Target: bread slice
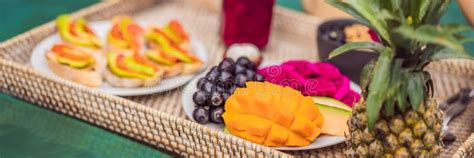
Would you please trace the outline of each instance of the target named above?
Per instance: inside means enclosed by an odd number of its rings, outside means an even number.
[[[199,71],[203,65],[203,63],[201,62],[195,62],[193,63],[184,63],[183,69],[181,73],[182,75],[186,75],[193,74]]]
[[[102,53],[98,52],[92,52],[89,50],[83,49],[82,51],[89,53],[94,57],[95,63],[92,65],[85,68],[81,69],[74,68],[67,65],[64,65],[58,62],[56,53],[50,51],[46,52],[47,63],[49,67],[54,73],[63,78],[83,85],[91,87],[97,87],[101,86],[103,82],[102,73],[105,68],[106,64],[106,60]]]
[[[146,43],[144,37],[144,31],[142,27],[138,24],[132,20],[134,19],[128,16],[120,15],[112,18],[112,26],[107,34],[107,44],[108,42],[106,49],[108,52],[119,52],[119,51],[131,49],[136,50],[141,52],[145,49]],[[112,36],[112,32],[114,28],[119,27],[120,24],[122,20],[129,20],[133,22],[129,25],[127,27],[127,31],[131,31],[128,28],[132,25],[136,26],[135,28],[140,29],[135,31],[136,34],[132,35],[135,37],[133,40],[137,42],[137,46],[133,48],[132,47],[130,43],[126,40],[122,39],[117,39]],[[132,34],[129,32],[130,36]]]
[[[115,87],[131,88],[142,87],[146,87],[155,85],[159,83],[163,77],[164,73],[164,69],[160,69],[156,72],[155,76],[145,79],[130,78],[126,78],[120,77],[114,74],[107,68],[103,73],[105,78],[108,83]]]
[[[179,47],[185,50],[190,50],[190,46],[189,41],[185,41],[178,45]]]
[[[118,46],[114,44],[111,43],[109,39],[108,42],[108,43],[106,47],[105,48],[106,51],[109,52],[115,52],[113,53],[127,51],[131,50],[131,48]],[[138,49],[136,49],[137,51],[142,52],[146,50],[146,43],[144,39],[142,38],[138,38],[140,39],[137,39],[139,45]]]
[[[194,73],[198,72],[203,65],[203,63],[195,56],[193,54],[193,58],[194,58],[198,59],[198,60],[192,63],[188,63],[180,62],[178,64],[183,64],[181,65],[177,65],[177,64],[173,65],[173,67],[168,69],[168,72],[165,70],[165,77],[170,77],[175,76],[180,74],[185,75],[193,74]],[[154,43],[149,41],[148,44],[152,49],[161,49],[160,46]],[[179,66],[180,67],[182,67],[182,71],[178,71]],[[165,68],[166,69],[167,66],[164,66]]]
[[[159,66],[163,67],[164,71],[164,77],[173,77],[181,74],[182,73],[185,66],[185,64],[181,63],[176,63],[176,64],[169,66],[165,65],[161,65]]]

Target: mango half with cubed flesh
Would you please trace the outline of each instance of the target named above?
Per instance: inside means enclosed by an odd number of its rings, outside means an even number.
[[[75,45],[92,48],[101,48],[103,44],[102,43],[89,26],[88,26],[86,21],[82,18],[80,18],[74,21],[72,20],[71,19],[69,15],[61,15],[57,17],[56,21],[58,29],[58,31],[62,39],[67,42]]]
[[[246,88],[237,88],[234,93],[227,100],[225,104],[225,111],[222,116],[224,120],[227,129],[231,134],[256,143],[268,146],[305,146],[309,144],[320,135],[324,120],[325,120],[311,97],[305,97],[300,92],[289,87],[285,87],[267,82],[246,82]]]
[[[344,136],[344,134],[349,131],[348,130],[347,122],[350,117],[352,113],[352,109],[347,105],[340,101],[329,97],[313,97],[314,101],[318,107],[325,119],[320,133],[324,134],[338,136]]]

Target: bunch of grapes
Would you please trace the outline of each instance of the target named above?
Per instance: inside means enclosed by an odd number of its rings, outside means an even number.
[[[219,124],[223,123],[222,114],[224,111],[224,104],[228,97],[234,92],[237,87],[245,87],[245,82],[250,81],[265,81],[262,75],[256,73],[256,65],[247,58],[245,57],[240,57],[236,62],[230,58],[225,58],[216,66],[212,67],[206,75],[198,80],[197,85],[198,91],[193,94],[193,102],[195,103],[196,107],[193,113],[194,120],[202,124],[206,123],[210,121]]]

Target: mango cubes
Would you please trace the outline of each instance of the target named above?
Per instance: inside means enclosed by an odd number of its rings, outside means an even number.
[[[305,146],[311,143],[314,139],[320,135],[324,119],[318,108],[311,97],[305,97],[300,92],[289,87],[285,87],[267,82],[246,82],[246,88],[238,88],[227,100],[225,104],[225,111],[222,116],[229,132],[234,135],[253,142],[267,146]]]

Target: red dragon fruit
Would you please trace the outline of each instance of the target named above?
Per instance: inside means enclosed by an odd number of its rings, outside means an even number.
[[[334,98],[343,102],[350,106],[351,106],[360,99],[360,94],[350,90],[350,80],[345,76],[340,73],[339,69],[327,62],[318,62],[314,63],[304,60],[292,60],[282,63],[284,64],[270,66],[260,69],[258,73],[264,76],[267,81],[272,83],[291,87],[302,92],[303,95],[310,96],[325,96]]]
[[[308,85],[308,84],[304,86],[303,95],[310,96],[325,96],[332,97],[337,92],[337,88],[335,84],[331,81],[325,78],[318,78],[314,79],[308,79],[311,80],[315,80],[316,82],[316,86]]]
[[[348,78],[344,76],[342,76],[337,80],[336,80],[335,84],[336,84],[338,89],[337,91],[332,97],[338,100],[344,99],[342,98],[349,92],[350,88],[350,82]]]
[[[326,62],[317,62],[315,63],[310,65],[309,69],[310,69],[320,77],[332,79],[336,79],[342,76],[338,68],[337,68],[331,64]]]
[[[339,101],[341,101],[348,105],[352,107],[352,105],[359,101],[360,99],[360,94],[358,94],[358,93],[351,90],[350,90],[348,94],[341,100]]]
[[[308,69],[308,68],[311,64],[310,62],[303,60],[292,60],[285,62],[282,64],[281,65],[283,66],[292,67],[292,71],[293,70],[300,75],[306,78],[308,78],[312,75],[314,75],[314,72],[306,70]]]

